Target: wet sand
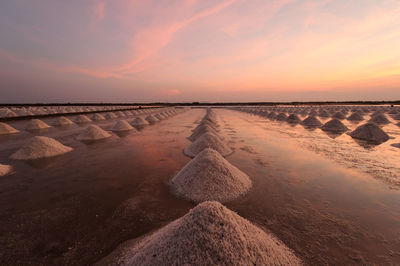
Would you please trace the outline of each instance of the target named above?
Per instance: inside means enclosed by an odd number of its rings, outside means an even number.
[[[121,137],[114,136],[107,140],[88,145],[75,140],[76,135],[85,127],[74,126],[63,130],[52,128],[42,135],[56,138],[64,144],[73,147],[74,151],[60,157],[31,163],[12,161],[7,158],[32,134],[24,133],[0,139],[0,162],[14,165],[16,173],[0,178],[0,252],[1,265],[56,264],[92,264],[108,254],[123,241],[141,236],[185,214],[194,204],[183,199],[176,198],[169,190],[167,183],[190,159],[182,154],[182,150],[190,143],[186,138],[206,112],[201,109],[195,109],[145,128],[140,132]],[[400,192],[383,179],[364,171],[370,165],[368,161],[362,162],[356,160],[359,156],[374,157],[380,164],[375,165],[375,172],[386,172],[380,165],[390,164],[394,169],[398,166],[391,156],[390,144],[367,148],[359,145],[347,135],[334,139],[344,144],[331,143],[331,138],[319,130],[309,132],[303,128],[294,128],[287,125],[274,123],[253,115],[222,109],[216,111],[221,119],[222,135],[235,151],[227,160],[251,177],[254,186],[246,196],[225,205],[257,225],[274,234],[297,253],[307,264],[381,264],[400,264]],[[345,163],[347,156],[330,157],[325,154],[341,149],[355,149],[353,167]],[[109,130],[117,120],[95,123]],[[24,128],[24,120],[9,124],[19,129]],[[324,147],[324,154],[309,146]]]

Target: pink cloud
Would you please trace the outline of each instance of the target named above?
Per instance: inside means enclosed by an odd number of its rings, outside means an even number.
[[[95,22],[99,22],[103,20],[105,15],[105,2],[97,2],[93,9],[94,19],[95,17]]]

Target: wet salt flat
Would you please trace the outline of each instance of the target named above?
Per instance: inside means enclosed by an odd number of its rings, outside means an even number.
[[[111,252],[123,241],[143,236],[186,214],[195,204],[170,192],[169,182],[190,160],[182,151],[192,143],[187,139],[206,113],[204,109],[191,110],[146,127],[137,132],[121,135],[113,134],[110,138],[94,143],[85,143],[75,139],[89,124],[60,128],[54,127],[33,134],[23,131],[28,121],[24,120],[7,123],[22,132],[18,134],[0,137],[0,162],[14,166],[14,173],[0,178],[0,243],[3,248],[0,252],[0,264],[90,264],[98,261]],[[400,264],[400,193],[398,189],[399,170],[398,149],[390,145],[399,142],[400,128],[392,123],[382,127],[393,139],[376,146],[355,140],[346,134],[330,135],[318,129],[311,131],[299,125],[292,126],[284,122],[271,121],[264,117],[227,109],[214,109],[218,117],[220,136],[234,152],[225,159],[249,176],[253,184],[250,192],[224,205],[267,232],[272,233],[291,249],[307,264]],[[30,162],[11,160],[10,156],[32,135],[41,135],[55,139],[75,149],[59,157]],[[111,130],[118,119],[93,122],[105,130]],[[352,131],[358,125],[341,120]],[[52,126],[56,118],[41,119]]]

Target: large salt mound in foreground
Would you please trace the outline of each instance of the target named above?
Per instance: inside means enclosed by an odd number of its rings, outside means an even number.
[[[164,227],[136,242],[127,242],[98,264],[102,265],[302,265],[300,261],[289,248],[274,236],[265,232],[218,202],[204,202],[195,207],[184,216],[172,222]]]
[[[171,181],[171,185],[176,193],[196,202],[196,203],[209,200],[214,200],[222,202],[226,202],[234,199],[246,193],[251,188],[252,183],[249,177],[244,173],[232,165],[215,150],[207,148],[200,153],[183,168],[179,171]]]
[[[111,137],[111,134],[104,130],[99,127],[100,126],[94,125],[90,125],[76,138],[79,140],[86,141],[90,141],[103,139]]]
[[[322,130],[332,132],[339,133],[347,131],[348,129],[341,121],[335,118],[325,123],[321,128]]]
[[[230,155],[233,151],[223,142],[221,140],[218,136],[210,132],[208,132],[202,135],[195,141],[186,148],[185,147],[184,152],[187,156],[192,157],[194,157],[206,148],[210,148],[215,150],[219,152],[223,157]]]
[[[6,165],[0,164],[0,176],[2,176],[6,175],[10,173],[12,169],[12,166],[8,165]]]
[[[20,131],[12,127],[5,123],[0,122],[0,135],[10,134],[14,134],[19,132]]]
[[[25,128],[25,129],[29,131],[32,130],[37,130],[50,128],[52,126],[50,126],[44,122],[38,119],[32,119]]]
[[[366,140],[371,142],[380,143],[387,141],[389,137],[380,127],[373,123],[370,122],[360,126],[352,132],[348,134],[354,138],[359,139]]]
[[[23,147],[10,156],[12,157],[10,158],[22,160],[27,160],[44,158],[51,157],[63,154],[69,152],[73,150],[72,148],[64,145],[54,139],[42,136],[36,136],[32,138],[26,143]]]

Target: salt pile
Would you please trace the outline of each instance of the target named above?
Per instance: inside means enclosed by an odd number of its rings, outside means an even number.
[[[347,131],[348,129],[341,121],[335,118],[326,123],[320,128],[325,131],[336,132],[338,133]]]
[[[345,115],[341,112],[337,112],[331,117],[342,120],[345,118]]]
[[[247,175],[231,164],[216,151],[212,149],[206,148],[178,172],[171,181],[171,185],[176,193],[197,203],[202,201],[215,200],[221,202],[226,202],[234,199],[246,193],[251,188],[252,184],[251,180]]]
[[[365,140],[376,143],[381,143],[386,141],[390,138],[389,137],[380,127],[373,123],[370,122],[360,126],[349,134],[353,138]]]
[[[106,119],[114,119],[118,117],[113,113],[107,113],[105,116]]]
[[[278,121],[285,121],[287,119],[287,115],[285,113],[281,113],[277,115],[275,119]]]
[[[297,114],[291,114],[287,117],[286,122],[293,124],[296,124],[301,122],[301,121]]]
[[[391,122],[386,118],[387,117],[383,114],[379,113],[380,114],[377,114],[373,116],[372,117],[369,121],[370,122],[372,122],[376,124],[387,124]]]
[[[347,120],[352,121],[361,121],[365,119],[358,113],[354,113],[348,117]]]
[[[90,125],[76,138],[79,140],[86,141],[90,141],[103,139],[111,137],[111,134],[104,130],[99,127],[100,126],[94,125]]]
[[[0,135],[10,134],[14,134],[19,132],[20,131],[16,129],[5,123],[0,122]]]
[[[37,130],[50,128],[52,126],[50,126],[44,122],[38,119],[32,119],[25,128],[25,129],[29,131],[30,130]]]
[[[80,123],[87,123],[93,121],[85,115],[78,115],[76,119],[75,118],[75,122]]]
[[[129,131],[134,129],[128,122],[124,120],[122,120],[118,121],[112,128],[112,131],[119,132]]]
[[[36,136],[32,138],[17,151],[11,155],[11,158],[21,160],[28,160],[44,158],[51,157],[63,154],[69,152],[73,150],[72,148],[64,145],[54,139],[42,136]]]
[[[99,263],[102,265],[301,265],[301,262],[288,247],[273,235],[267,233],[239,215],[217,202],[204,202],[192,209],[185,215],[138,241],[128,242]]]
[[[59,117],[55,123],[58,126],[66,126],[74,124],[74,122],[73,122],[69,119],[63,116]]]
[[[144,119],[142,117],[138,117],[134,119],[131,123],[131,125],[136,126],[150,125],[149,124],[149,122],[148,122]]]
[[[12,169],[12,166],[8,165],[6,165],[0,164],[0,176],[2,176],[6,175],[10,173]]]
[[[196,140],[202,135],[208,132],[210,132],[216,135],[218,134],[217,130],[210,126],[211,125],[205,124],[200,124],[192,133],[188,138],[192,142]]]
[[[98,113],[97,113],[93,115],[92,118],[93,121],[100,121],[105,120],[105,117],[102,115]]]
[[[150,123],[155,123],[159,121],[157,118],[152,115],[150,115],[148,116],[144,119]]]
[[[393,119],[398,120],[400,120],[400,113],[395,115],[394,114]]]
[[[186,148],[185,147],[184,152],[187,156],[192,157],[194,157],[206,148],[210,148],[215,150],[219,152],[224,157],[231,154],[233,151],[223,142],[222,142],[218,136],[210,132],[207,132],[201,136],[195,141]]]
[[[309,116],[305,119],[302,122],[302,123],[304,126],[313,127],[318,127],[322,125],[322,124],[315,116],[311,115]]]

